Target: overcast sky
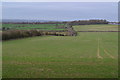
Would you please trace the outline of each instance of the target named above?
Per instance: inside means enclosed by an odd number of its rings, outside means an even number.
[[[118,19],[118,3],[116,2],[4,2],[2,3],[3,9],[2,14],[3,19],[30,19],[35,20],[33,19],[42,20],[79,20],[86,19],[84,20],[89,19],[107,19],[109,21],[117,21]]]
[[[3,2],[119,2],[119,0],[0,0]]]

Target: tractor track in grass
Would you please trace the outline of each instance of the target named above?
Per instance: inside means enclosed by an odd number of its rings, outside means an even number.
[[[114,56],[113,56],[110,54],[109,53],[105,48],[104,51],[110,58],[115,59]]]
[[[98,45],[97,52],[97,56],[99,59],[103,59],[103,58],[100,54],[100,39],[98,37]]]
[[[115,57],[110,54],[107,49],[105,49],[103,45],[102,38],[101,39],[102,46],[101,46],[104,51],[105,54],[112,59],[115,59]]]

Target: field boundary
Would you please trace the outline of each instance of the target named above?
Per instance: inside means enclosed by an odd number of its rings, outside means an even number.
[[[79,32],[120,32],[120,31],[76,31]]]

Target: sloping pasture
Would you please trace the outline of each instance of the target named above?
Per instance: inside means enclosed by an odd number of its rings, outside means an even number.
[[[118,76],[118,44],[118,33],[116,32],[78,32],[78,36],[52,36],[34,37],[16,40],[4,41],[2,46],[3,50],[3,78],[15,78],[13,77],[20,78],[117,78]]]

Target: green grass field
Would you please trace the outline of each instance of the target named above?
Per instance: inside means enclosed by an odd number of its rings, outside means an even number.
[[[76,26],[73,28],[77,31],[118,31],[118,25],[113,25],[107,24],[109,25],[104,24],[100,24],[98,25],[84,25]]]
[[[118,33],[116,32],[80,32],[79,31],[78,36],[52,36],[34,37],[22,39],[15,40],[5,41],[2,43],[3,57],[3,72],[2,74],[3,78],[117,78],[118,76]],[[77,30],[84,30],[89,29],[91,25],[86,25],[88,28],[84,29],[81,24],[81,26],[75,26],[73,27]],[[107,27],[111,30],[115,27],[114,25],[110,27],[107,25],[101,25],[101,27]],[[100,25],[93,25],[93,27],[97,27]]]
[[[25,30],[35,29],[44,30],[64,30],[66,29],[62,29],[56,28],[56,24],[2,24],[2,27],[11,28],[12,29]],[[57,24],[58,26],[63,25],[65,24]]]

